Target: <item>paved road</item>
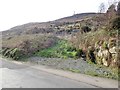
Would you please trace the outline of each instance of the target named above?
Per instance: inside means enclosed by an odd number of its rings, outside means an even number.
[[[90,88],[89,87],[93,88],[96,86],[92,86],[88,84],[80,82],[73,80],[63,77],[55,75],[42,71],[41,71],[37,69],[32,68],[29,66],[20,64],[16,64],[8,61],[2,60],[0,60],[0,63],[2,63],[2,67],[1,65],[0,70],[2,70],[2,87],[5,88],[81,88],[85,87],[88,88],[86,87]]]
[[[71,79],[60,76],[46,72],[35,68],[32,68],[32,66],[28,65],[14,63],[9,61],[4,60],[0,60],[0,64],[2,63],[2,65],[0,65],[0,74],[0,76],[2,72],[2,82],[1,81],[0,84],[2,83],[2,89],[3,88],[96,88],[98,87],[87,83],[78,81]]]

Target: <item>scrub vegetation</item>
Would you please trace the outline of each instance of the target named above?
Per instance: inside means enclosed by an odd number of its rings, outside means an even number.
[[[25,58],[29,59],[33,57],[36,57],[41,58],[37,60],[39,60],[43,59],[42,63],[45,65],[61,65],[59,66],[61,69],[68,70],[74,72],[82,73],[83,69],[88,68],[90,64],[91,65],[89,70],[84,72],[84,74],[89,74],[89,75],[106,77],[110,78],[119,79],[120,72],[118,70],[120,67],[120,61],[119,63],[120,57],[120,35],[120,2],[119,2],[116,10],[114,3],[113,4],[109,6],[108,10],[104,13],[100,12],[101,13],[88,13],[76,14],[72,16],[59,19],[54,21],[39,23],[30,23],[14,27],[9,30],[5,31],[2,32],[2,49],[0,50],[0,54],[5,57],[10,58],[21,61]],[[105,67],[112,70],[108,73],[106,73],[108,72],[100,69],[104,67]],[[62,59],[64,63],[61,63],[61,61],[57,62],[57,59]],[[104,66],[96,70],[96,66]],[[44,59],[47,58],[46,62]],[[82,62],[79,61],[81,60]],[[86,65],[85,67],[83,66]],[[93,70],[91,69],[94,68]]]

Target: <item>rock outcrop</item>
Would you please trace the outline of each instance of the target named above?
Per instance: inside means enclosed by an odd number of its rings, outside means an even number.
[[[101,44],[97,43],[99,44],[95,44],[95,55],[97,64],[103,64],[105,66],[116,66],[118,61],[117,58],[117,52],[118,54],[117,49],[115,45],[111,46],[110,47],[111,43],[106,41],[105,41]],[[106,43],[106,45],[102,45],[105,43]]]

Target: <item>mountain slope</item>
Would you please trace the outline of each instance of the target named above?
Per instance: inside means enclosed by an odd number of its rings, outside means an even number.
[[[93,17],[99,13],[82,13],[80,14],[76,14],[72,16],[65,17],[54,21],[57,22],[73,22],[78,21],[82,19],[83,20],[84,19]]]
[[[24,24],[22,25],[16,26],[6,31],[3,31],[2,33],[3,37],[12,36],[16,35],[31,34],[42,33],[46,32],[50,33],[48,32],[53,32],[53,28],[56,26],[63,25],[66,21],[66,23],[69,22],[69,23],[72,22],[78,21],[89,18],[93,17],[97,15],[97,13],[82,13],[80,14],[76,14],[72,16],[66,17],[59,19],[58,19],[54,21],[46,22],[40,22],[42,23],[37,22]]]

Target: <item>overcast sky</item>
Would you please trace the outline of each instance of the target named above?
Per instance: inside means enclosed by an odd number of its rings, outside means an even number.
[[[106,2],[107,4],[108,0],[0,0],[0,31],[5,30],[6,30],[17,25],[19,25],[31,22],[42,22],[49,21],[57,19],[64,17],[73,15],[73,14],[75,10],[75,13],[95,12],[98,12],[98,8],[101,2]]]

